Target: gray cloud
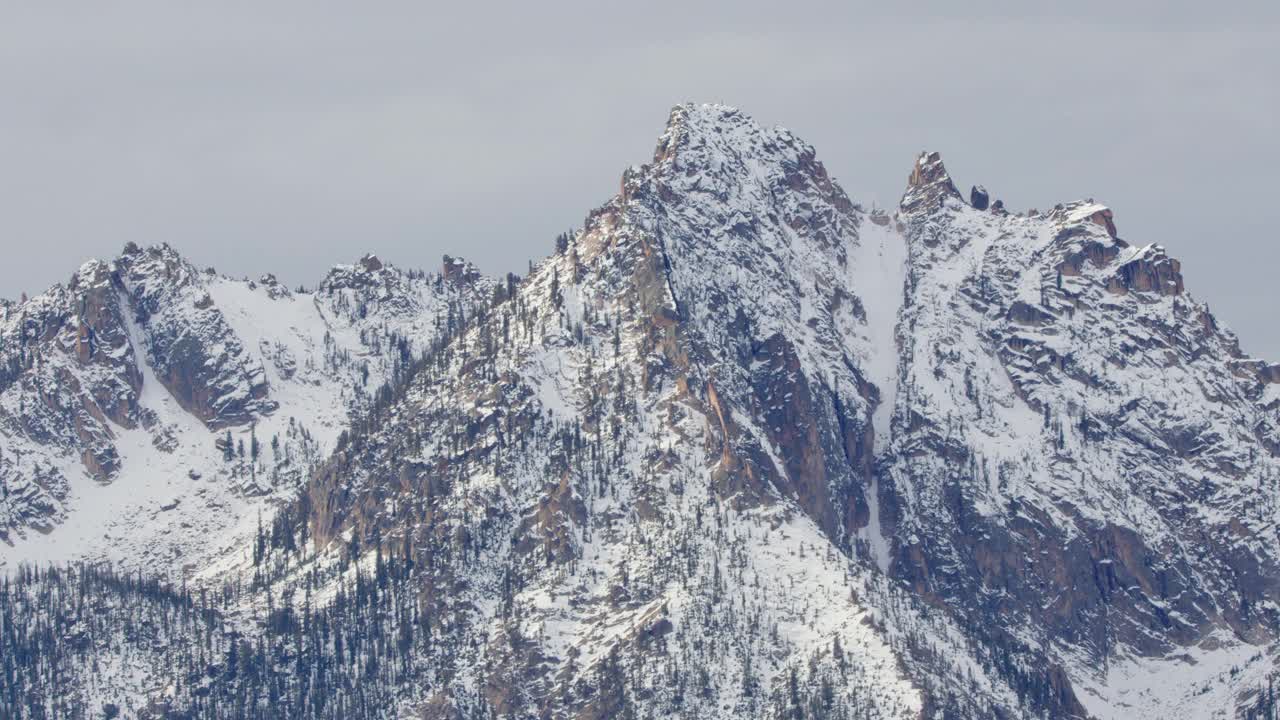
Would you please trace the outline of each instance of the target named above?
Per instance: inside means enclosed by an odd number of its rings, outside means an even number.
[[[37,292],[68,275],[85,257],[114,255],[126,241],[173,243],[196,261],[236,275],[273,271],[291,283],[314,283],[329,266],[372,250],[401,265],[434,267],[442,253],[462,254],[492,272],[518,270],[615,191],[623,167],[646,161],[671,104],[686,100],[729,102],[767,123],[783,123],[810,142],[852,196],[866,204],[894,205],[917,150],[940,149],[959,184],[983,183],[1015,209],[1092,196],[1114,207],[1121,234],[1134,243],[1160,242],[1182,259],[1190,288],[1241,334],[1245,350],[1280,360],[1280,336],[1273,318],[1280,291],[1271,279],[1280,262],[1271,216],[1280,145],[1274,137],[1280,97],[1280,13],[1272,4],[1076,3],[1033,16],[1004,3],[915,3],[913,14],[829,4],[736,3],[732,5],[557,3],[462,8],[461,4],[221,3],[200,9],[169,3],[100,3],[71,14],[44,3],[9,9],[0,30],[0,296]]]

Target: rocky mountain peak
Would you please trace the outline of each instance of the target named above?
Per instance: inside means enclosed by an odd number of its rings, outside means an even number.
[[[374,254],[368,253],[352,264],[337,264],[329,270],[320,284],[320,289],[324,291],[333,291],[346,288],[351,289],[386,285],[398,272],[394,266],[385,264]]]
[[[653,158],[654,163],[660,163],[673,157],[681,146],[726,140],[735,128],[750,130],[755,123],[736,108],[727,105],[684,103],[672,108],[664,131],[660,137]]]
[[[99,259],[94,259],[84,263],[72,277],[70,285],[72,288],[83,287],[93,287],[111,283],[113,268],[111,264]]]
[[[141,248],[130,242],[114,264],[120,277],[136,301],[142,304],[147,313],[158,312],[161,299],[181,289],[202,286],[201,273],[181,253],[167,243]]]
[[[779,193],[785,190],[797,191],[816,184],[823,192],[838,197],[840,205],[852,208],[852,203],[831,180],[822,164],[817,161],[814,148],[783,127],[763,127],[750,116],[734,107],[716,104],[704,105],[686,104],[674,107],[654,154],[654,173],[667,176],[680,175],[689,179],[688,189],[698,192],[713,192],[720,201],[730,200],[725,194],[735,194],[734,186],[748,186],[766,183],[766,189]]]
[[[469,261],[448,255],[444,255],[442,259],[442,266],[441,275],[445,281],[457,285],[470,285],[481,279],[482,275],[477,267]]]
[[[1105,230],[1111,238],[1118,239],[1113,212],[1110,208],[1091,199],[1057,205],[1046,214],[1047,219],[1061,223],[1065,226],[1077,225],[1084,222],[1089,222]]]
[[[907,213],[935,208],[944,203],[949,197],[963,202],[962,197],[950,176],[938,152],[924,151],[919,155],[908,180],[908,186],[900,205],[902,211]]]
[[[688,104],[675,107],[657,148],[652,165],[630,170],[623,178],[622,202],[635,199],[657,211],[657,203],[666,206],[663,215],[680,207],[686,222],[694,222],[693,212],[704,231],[724,224],[739,237],[766,237],[765,226],[781,221],[796,231],[824,242],[832,239],[824,231],[837,215],[845,215],[853,225],[859,222],[849,214],[857,208],[817,159],[815,149],[782,127],[764,128],[742,111],[729,106]],[[779,240],[788,242],[785,232]]]

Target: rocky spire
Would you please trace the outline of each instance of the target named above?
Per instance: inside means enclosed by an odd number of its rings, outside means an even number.
[[[908,187],[901,201],[902,212],[910,212],[935,207],[944,201],[946,197],[962,198],[954,183],[947,172],[939,153],[925,151],[920,154],[908,181]]]

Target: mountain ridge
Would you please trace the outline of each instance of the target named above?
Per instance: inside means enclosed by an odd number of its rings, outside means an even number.
[[[1250,359],[1184,289],[1178,264],[1155,245],[1135,247],[1118,238],[1110,209],[1086,200],[1015,216],[975,188],[966,203],[936,152],[919,155],[897,214],[869,212],[848,198],[803,141],[726,106],[676,106],[649,164],[627,169],[619,190],[522,280],[492,281],[449,257],[433,279],[392,273],[373,255],[330,275],[309,297],[326,330],[287,344],[278,324],[257,331],[257,292],[278,308],[298,305],[300,295],[274,285],[210,280],[209,301],[241,348],[222,354],[243,378],[233,403],[177,403],[186,408],[244,408],[260,422],[304,405],[285,394],[269,416],[251,378],[285,389],[311,357],[359,388],[364,358],[378,380],[312,441],[284,442],[310,460],[264,496],[237,490],[217,495],[241,519],[222,549],[194,562],[189,579],[200,586],[240,577],[252,594],[221,613],[271,643],[292,642],[255,616],[284,602],[309,618],[329,599],[368,593],[367,579],[394,575],[395,629],[413,628],[395,675],[363,666],[393,706],[428,717],[610,717],[629,712],[696,717],[1147,717],[1245,707],[1275,668],[1277,459],[1280,420],[1270,365]],[[217,476],[254,486],[270,468],[251,447],[247,461],[228,444],[205,446]],[[74,358],[97,359],[94,343],[133,348],[137,322],[124,317],[124,336],[77,331]],[[214,718],[218,709],[187,687],[165,697],[164,704]],[[260,524],[249,556],[253,508],[268,510],[269,543]],[[124,404],[129,414],[163,405],[153,399]],[[306,657],[327,658],[332,646],[307,645]],[[210,693],[239,687],[220,679]]]

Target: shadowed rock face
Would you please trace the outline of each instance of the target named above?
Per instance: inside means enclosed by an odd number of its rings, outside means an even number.
[[[1151,292],[1161,295],[1179,295],[1184,291],[1183,280],[1180,271],[1181,267],[1179,261],[1166,256],[1163,249],[1157,245],[1142,250],[1136,258],[1125,263],[1118,268],[1113,282],[1109,287],[1118,292],[1133,290],[1140,292]]]
[[[1280,384],[1280,364],[1274,364],[1268,365],[1264,364],[1258,371],[1260,379],[1267,383]]]
[[[142,332],[148,358],[158,379],[182,406],[212,430],[247,424],[257,415],[273,411],[278,405],[271,399],[264,367],[246,351],[205,288],[205,277],[168,246],[124,253],[119,262],[121,279],[129,294],[130,304]]]
[[[445,255],[443,258],[441,275],[445,282],[460,286],[473,284],[481,280],[481,274],[475,266],[464,260]]]
[[[970,203],[973,208],[977,210],[984,210],[988,209],[990,202],[989,194],[984,186],[973,186],[970,193]]]

